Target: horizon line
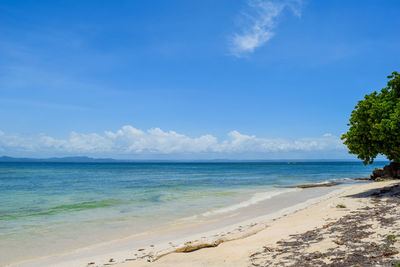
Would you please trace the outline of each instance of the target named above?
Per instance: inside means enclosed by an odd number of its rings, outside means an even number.
[[[0,162],[18,162],[25,161],[23,162],[35,161],[50,162],[54,161],[63,162],[67,162],[71,163],[76,162],[80,163],[89,162],[99,162],[103,163],[110,162],[108,163],[116,162],[159,162],[221,162],[219,163],[228,162],[289,162],[287,163],[296,162],[358,162],[362,163],[362,161],[358,159],[345,159],[341,158],[331,159],[315,159],[311,158],[307,159],[286,158],[278,159],[231,159],[227,158],[221,159],[127,159],[105,158],[94,158],[87,156],[76,156],[54,157],[45,157],[41,158],[29,157],[13,157],[4,155],[0,157]],[[380,159],[373,162],[389,162],[389,160]]]

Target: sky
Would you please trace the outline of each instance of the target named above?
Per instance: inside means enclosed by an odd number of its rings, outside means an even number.
[[[182,0],[156,1],[42,1],[38,0],[26,1],[2,0],[0,4],[0,155],[22,157],[77,156],[108,157],[128,159],[353,159],[339,138],[346,130],[351,111],[363,96],[386,86],[387,76],[394,70],[400,71],[400,0],[331,1],[303,0],[220,0],[186,1]]]

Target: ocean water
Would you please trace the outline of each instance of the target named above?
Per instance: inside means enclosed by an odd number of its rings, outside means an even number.
[[[386,162],[378,162],[366,167],[358,162],[259,162],[215,163],[41,163],[0,163],[0,253],[4,263],[86,246],[132,234],[144,232],[163,225],[173,223],[179,219],[197,216],[204,217],[232,212],[269,199],[289,190],[288,186],[337,180],[347,183],[356,182],[345,178],[368,177],[374,168],[384,166]],[[40,244],[53,244],[45,249],[40,249]]]

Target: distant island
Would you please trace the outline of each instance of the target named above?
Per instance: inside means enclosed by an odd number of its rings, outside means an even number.
[[[24,158],[5,156],[0,156],[0,162],[52,162],[75,163],[126,163],[133,162],[172,162],[170,163],[179,162],[201,162],[208,163],[206,162],[215,163],[223,163],[246,162],[253,163],[262,162],[269,162],[295,164],[303,162],[353,162],[359,160],[353,159],[282,159],[270,160],[260,159],[248,160],[226,159],[219,159],[197,160],[192,159],[182,160],[184,159],[176,160],[168,160],[146,159],[124,159],[102,158],[93,158],[86,156],[77,156],[61,157],[39,158],[34,158],[22,157]],[[387,162],[387,160],[379,160],[376,162]]]
[[[127,162],[123,160],[118,160],[110,158],[92,158],[84,156],[74,157],[62,157],[40,158],[18,158],[6,156],[1,156],[0,158],[0,162],[65,162],[69,163],[86,162],[102,163],[109,162]]]

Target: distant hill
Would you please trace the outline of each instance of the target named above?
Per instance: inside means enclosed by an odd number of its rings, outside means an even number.
[[[355,162],[360,160],[350,159],[330,159],[332,160],[324,159],[290,159],[268,160],[247,160],[225,159],[212,159],[206,160],[192,159],[168,160],[146,159],[125,159],[99,158],[93,158],[85,156],[67,157],[38,158],[18,158],[6,156],[0,156],[0,162],[55,162],[78,163],[119,163],[117,162],[126,163],[133,163],[137,162],[148,163],[210,163],[240,163],[244,162],[253,163],[267,162],[274,163],[285,163],[292,164],[310,162]],[[376,162],[387,162],[387,160],[376,160]]]
[[[17,158],[5,156],[1,156],[0,158],[0,162],[67,162],[71,163],[76,162],[95,162],[93,163],[100,162],[100,163],[107,162],[124,162],[124,160],[117,160],[109,158],[93,158],[82,156],[84,157],[67,157],[39,158]]]

